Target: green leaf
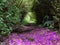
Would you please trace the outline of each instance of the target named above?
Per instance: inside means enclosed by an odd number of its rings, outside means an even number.
[[[34,12],[28,12],[24,18],[22,22],[22,24],[34,23],[36,23],[36,18]]]

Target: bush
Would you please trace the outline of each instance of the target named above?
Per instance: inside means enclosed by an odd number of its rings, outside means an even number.
[[[12,32],[11,31],[14,29],[12,27],[18,24],[18,25],[23,24],[24,26],[23,22],[21,24],[21,21],[26,14],[27,16],[27,13],[33,11],[31,10],[33,6],[34,5],[32,5],[34,1],[34,0],[31,1],[31,0],[30,1],[26,0],[27,1],[23,0],[1,0],[0,3],[0,36],[4,35],[8,33],[8,34]],[[26,22],[27,23],[29,23],[29,21],[27,22],[25,20],[24,24]],[[27,4],[26,5],[26,3],[27,3]],[[29,4],[28,5],[28,3],[29,3]],[[22,16],[23,16],[23,17],[22,18]]]
[[[18,7],[16,6],[15,2],[14,2],[11,0],[1,0],[0,5],[0,36],[7,34],[5,33],[10,33],[12,30],[12,26],[18,24],[16,23],[20,22],[20,11]],[[13,4],[12,5],[12,3],[13,3]]]

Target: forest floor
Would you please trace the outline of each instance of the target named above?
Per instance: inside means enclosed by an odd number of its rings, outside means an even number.
[[[46,28],[33,27],[30,27],[30,29],[29,28],[28,26],[27,29],[31,30],[32,31],[24,31],[23,33],[16,33],[16,32],[11,34],[7,39],[3,41],[0,45],[60,45],[60,33],[58,33],[54,31],[50,30]],[[25,30],[25,28],[23,29]]]

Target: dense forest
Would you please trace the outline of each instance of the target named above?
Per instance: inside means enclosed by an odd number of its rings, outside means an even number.
[[[14,32],[21,32],[26,30],[33,29],[32,27],[39,27],[51,29],[54,31],[56,31],[60,33],[60,0],[0,0],[0,38],[5,37],[3,36],[9,35]],[[27,27],[30,26],[30,28],[29,29],[25,28]]]

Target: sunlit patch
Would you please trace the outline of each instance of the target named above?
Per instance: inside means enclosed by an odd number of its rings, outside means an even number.
[[[31,43],[31,45],[38,45],[35,43]]]
[[[60,45],[60,42],[59,42],[55,45]]]
[[[31,23],[36,23],[36,18],[34,12],[28,12],[24,18],[25,19],[21,22],[24,24]]]
[[[21,38],[18,40],[23,41]]]

